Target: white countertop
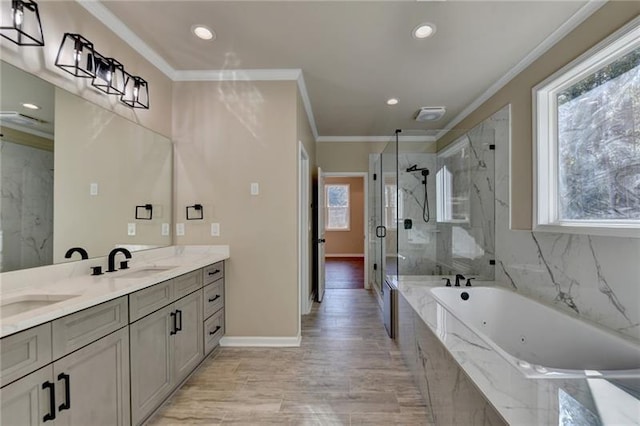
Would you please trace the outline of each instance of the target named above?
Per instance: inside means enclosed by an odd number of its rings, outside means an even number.
[[[609,380],[597,378],[591,379],[530,379],[525,376],[444,308],[432,297],[429,288],[443,285],[441,277],[400,276],[396,283],[399,291],[446,348],[451,355],[489,401],[509,424],[517,425],[568,424],[614,424],[635,425],[640,424],[640,384],[638,380],[630,379]],[[495,282],[480,282],[473,285],[500,285]]]
[[[59,296],[75,295],[65,300],[4,318],[0,320],[0,338],[53,320],[142,289],[184,274],[230,257],[229,246],[172,246],[132,253],[128,269],[96,276],[90,276],[90,267],[100,265],[106,270],[106,257],[10,272],[0,274],[0,303],[31,295]],[[172,267],[171,269],[154,271],[140,278],[125,277],[133,271],[154,267]],[[117,264],[125,258],[120,254],[116,258]]]

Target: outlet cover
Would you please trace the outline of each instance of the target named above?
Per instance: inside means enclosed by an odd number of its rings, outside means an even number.
[[[211,236],[218,237],[216,236],[220,236],[220,224],[218,223],[211,223]]]
[[[258,195],[259,193],[259,183],[253,182],[255,183],[251,183],[251,195]]]
[[[176,226],[176,235],[179,236],[184,236],[185,234],[185,228],[184,223],[177,223]]]
[[[127,230],[128,236],[135,236],[136,234],[136,224],[134,223],[128,223],[128,227]]]
[[[90,195],[93,196],[97,196],[98,194],[98,183],[91,183],[90,186]]]
[[[170,230],[170,224],[168,223],[163,223],[161,229],[161,236],[169,236]]]

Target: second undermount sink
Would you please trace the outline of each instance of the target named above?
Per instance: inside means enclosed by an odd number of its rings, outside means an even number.
[[[149,266],[145,267],[141,267],[130,270],[132,271],[125,272],[117,276],[117,278],[124,278],[128,279],[137,278],[144,278],[166,271],[176,268],[176,266]]]
[[[4,299],[0,302],[0,318],[4,319],[15,315],[40,308],[46,306],[55,304],[78,296],[74,294],[24,294],[26,295],[15,296]]]

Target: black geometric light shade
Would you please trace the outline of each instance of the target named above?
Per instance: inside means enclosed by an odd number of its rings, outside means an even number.
[[[114,58],[110,58],[102,57],[99,53],[95,52],[95,77],[94,77],[91,85],[107,94],[121,95],[125,94],[126,73],[122,64]]]
[[[0,35],[5,38],[21,46],[44,46],[44,41],[40,17],[37,4],[31,0],[10,0],[10,1],[0,1]]]
[[[135,108],[149,109],[149,90],[147,82],[140,77],[126,74],[125,86],[124,93],[121,98],[121,101],[130,107]]]
[[[95,66],[96,56],[93,44],[88,40],[79,34],[69,33],[65,33],[62,40],[56,59],[55,65],[76,77],[85,78],[93,78],[96,76],[95,72],[96,64]]]

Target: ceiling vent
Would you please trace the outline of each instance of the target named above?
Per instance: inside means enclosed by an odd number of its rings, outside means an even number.
[[[419,122],[436,121],[442,118],[446,112],[446,107],[423,107],[419,109],[416,115],[415,120]]]

